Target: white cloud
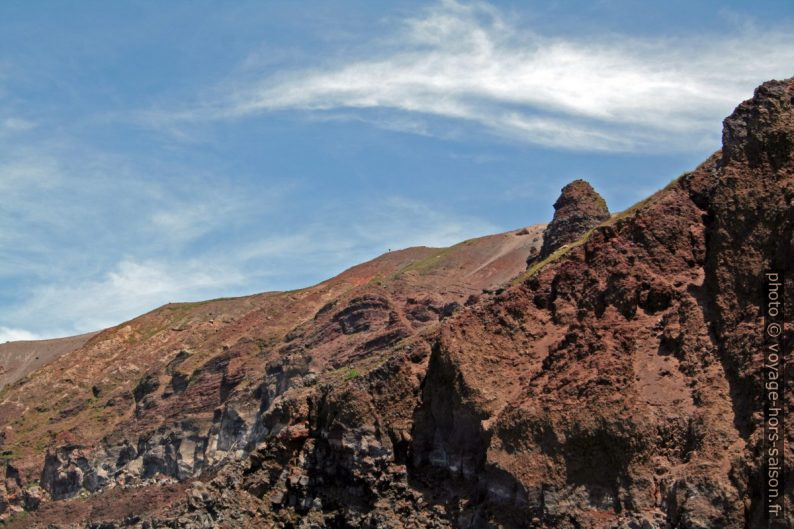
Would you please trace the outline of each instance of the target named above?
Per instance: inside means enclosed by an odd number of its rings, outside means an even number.
[[[52,189],[62,181],[61,171],[56,161],[49,156],[35,156],[28,155],[9,158],[0,158],[0,191],[6,198],[10,194],[18,195],[34,193],[41,190]]]
[[[568,149],[626,151],[647,149],[688,150],[718,145],[721,120],[763,80],[788,76],[794,60],[794,42],[789,31],[740,29],[734,35],[706,35],[675,39],[645,38],[609,35],[598,38],[551,37],[525,29],[485,3],[464,4],[448,0],[424,12],[422,17],[407,20],[388,42],[371,42],[368,51],[343,63],[307,70],[279,72],[254,82],[249,76],[223,87],[230,96],[177,115],[181,119],[215,119],[247,116],[282,109],[296,109],[316,113],[354,111],[368,121],[367,113],[375,109],[387,109],[428,120],[435,116],[471,123],[510,140]],[[427,133],[427,127],[405,118],[371,120],[374,124],[396,129],[404,122],[406,131]]]
[[[103,276],[76,284],[68,282],[51,283],[34,288],[28,301],[14,311],[14,319],[32,322],[45,320],[51,329],[67,329],[66,334],[74,334],[104,328],[121,322],[150,310],[168,301],[193,301],[216,296],[232,286],[242,284],[244,277],[235,270],[203,262],[192,261],[169,264],[163,262],[123,260]]]
[[[423,203],[399,197],[382,198],[364,197],[355,203],[327,205],[307,213],[297,230],[283,231],[266,227],[268,218],[278,218],[284,210],[277,210],[261,219],[265,225],[258,237],[256,231],[249,231],[239,238],[213,240],[185,258],[180,253],[165,255],[161,252],[141,252],[149,257],[124,259],[110,266],[107,271],[86,275],[81,262],[58,273],[44,270],[39,284],[26,291],[22,301],[7,308],[3,315],[1,331],[8,329],[10,339],[63,336],[96,330],[120,323],[168,302],[191,301],[270,290],[304,287],[328,278],[355,264],[375,257],[386,250],[418,245],[447,246],[475,236],[498,231],[498,227],[474,217],[447,212]],[[184,220],[188,234],[192,234],[190,224],[202,216],[203,207],[195,203],[196,218],[174,219],[158,214],[154,215],[161,228],[175,222],[177,231]],[[189,237],[182,239],[164,231],[159,236],[178,245],[189,241]],[[39,334],[27,334],[15,328],[29,328]]]
[[[22,329],[11,328],[0,326],[0,343],[4,343],[9,341],[32,340],[42,339],[39,335],[38,335]]]
[[[34,129],[37,125],[36,123],[22,118],[14,117],[10,117],[3,119],[0,123],[0,130],[12,132],[22,132]]]
[[[191,196],[176,203],[169,203],[155,209],[150,213],[149,227],[152,232],[157,234],[158,238],[172,243],[181,244],[187,243],[215,230],[229,227],[237,219],[246,217],[256,203],[248,197],[242,196],[228,197],[222,192],[213,189],[214,193],[198,192]]]
[[[152,168],[85,149],[69,148],[50,143],[0,152],[0,252],[0,280],[9,299],[0,315],[0,326],[16,339],[29,337],[21,329],[31,330],[38,337],[60,336],[95,330],[129,319],[166,302],[207,298],[228,294],[230,288],[243,284],[244,273],[211,255],[218,248],[210,247],[209,257],[187,247],[194,238],[213,230],[227,229],[240,219],[250,220],[252,211],[260,211],[271,201],[266,197],[250,197],[220,177],[178,167]]]

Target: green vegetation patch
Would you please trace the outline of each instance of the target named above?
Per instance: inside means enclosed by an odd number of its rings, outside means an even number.
[[[361,374],[357,369],[353,368],[349,369],[348,369],[343,378],[345,382],[359,378]]]
[[[512,284],[514,285],[525,281],[533,276],[543,268],[548,265],[558,260],[570,251],[586,243],[597,228],[603,225],[603,224],[589,230],[577,240],[571,243],[564,245],[556,250],[544,259],[533,264],[522,274],[515,279]]]

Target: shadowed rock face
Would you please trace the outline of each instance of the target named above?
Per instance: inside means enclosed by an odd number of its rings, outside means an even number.
[[[609,218],[610,214],[605,201],[592,187],[588,182],[580,179],[572,182],[562,188],[560,196],[554,204],[555,213],[553,219],[546,227],[543,237],[543,244],[538,255],[530,257],[529,262],[546,258],[556,250],[567,244],[574,242],[589,230]]]
[[[540,227],[465,242],[450,249],[393,252],[310,289],[188,306],[168,306],[99,335],[92,343],[9,387],[0,406],[8,459],[1,508],[31,511],[11,527],[170,528],[250,527],[263,528],[742,529],[764,527],[761,492],[762,386],[761,286],[765,267],[783,271],[786,291],[794,293],[794,80],[765,83],[725,121],[723,149],[628,212],[610,218],[588,185],[574,182],[564,190],[555,216],[577,239],[539,269],[524,270],[523,259],[539,243]],[[786,421],[786,473],[792,472],[794,423]],[[573,236],[560,227],[549,244],[559,250]],[[787,504],[792,506],[794,483],[786,483]],[[575,213],[584,196],[588,215]],[[794,527],[793,511],[780,527]],[[48,448],[38,455],[35,442]]]

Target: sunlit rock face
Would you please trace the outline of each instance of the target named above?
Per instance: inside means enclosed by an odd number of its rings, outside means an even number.
[[[555,213],[553,219],[547,226],[543,235],[543,244],[538,254],[531,255],[527,264],[544,259],[560,248],[577,240],[591,229],[610,218],[610,214],[605,201],[592,187],[588,182],[580,179],[572,182],[562,188],[560,196],[554,204]]]
[[[794,141],[794,80],[765,83],[725,121],[724,149],[630,210],[613,216],[589,185],[580,181],[563,188],[552,223],[468,241],[446,249],[415,248],[387,254],[309,289],[193,304],[169,305],[92,338],[88,343],[6,388],[0,405],[6,473],[0,506],[11,527],[170,528],[252,527],[271,528],[437,528],[744,529],[764,526],[760,458],[762,434],[761,286],[766,267],[782,271],[787,292],[794,292]],[[554,256],[526,270],[526,255]],[[785,459],[789,476],[794,456],[789,442]],[[786,421],[786,436],[794,439],[794,423]],[[792,484],[787,484],[786,499],[792,505]],[[794,526],[791,512],[783,526]]]

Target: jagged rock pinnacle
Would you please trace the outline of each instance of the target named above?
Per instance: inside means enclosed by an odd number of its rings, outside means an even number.
[[[588,182],[578,179],[563,187],[560,196],[554,204],[555,213],[553,219],[544,232],[543,244],[539,254],[531,255],[527,261],[530,262],[547,257],[560,247],[575,241],[590,229],[609,218],[610,214],[605,201],[593,188]]]

